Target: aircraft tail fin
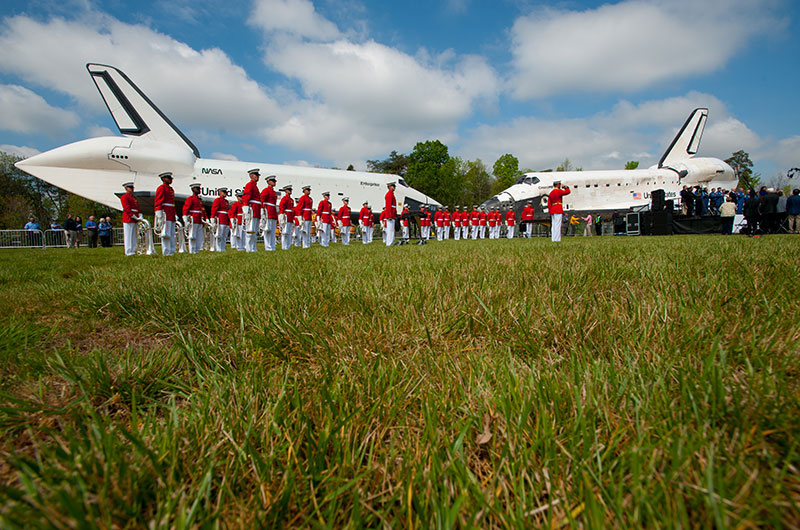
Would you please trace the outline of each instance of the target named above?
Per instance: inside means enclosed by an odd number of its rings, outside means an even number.
[[[123,72],[112,66],[90,63],[86,66],[108,109],[122,134],[131,137],[148,137],[155,140],[186,146],[199,158],[200,154],[196,147]]]
[[[698,151],[700,142],[708,116],[708,108],[697,108],[692,113],[678,133],[667,150],[661,158],[658,167],[670,167],[681,161],[691,158]]]

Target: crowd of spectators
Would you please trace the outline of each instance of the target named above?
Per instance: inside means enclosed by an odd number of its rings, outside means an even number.
[[[111,247],[113,232],[110,217],[101,217],[97,220],[94,215],[90,215],[88,219],[84,224],[81,217],[67,214],[63,225],[54,220],[49,225],[50,231],[63,232],[64,244],[67,248],[79,248],[85,239],[89,248],[98,248],[98,243],[103,247]],[[41,243],[41,225],[31,216],[23,228],[31,233],[28,237],[31,245],[36,246]]]
[[[690,217],[720,216],[722,221],[722,233],[731,234],[736,214],[743,215],[746,223],[741,232],[751,235],[778,233],[800,233],[798,214],[800,214],[800,190],[794,189],[790,197],[785,197],[783,191],[763,186],[757,191],[752,189],[746,193],[742,187],[735,190],[727,190],[720,188],[712,188],[710,192],[705,188],[684,186],[680,194],[683,214]]]

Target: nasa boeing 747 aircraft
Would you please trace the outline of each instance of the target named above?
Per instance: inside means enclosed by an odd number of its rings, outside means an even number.
[[[290,184],[296,189],[306,185],[311,185],[315,205],[324,191],[330,191],[335,206],[337,197],[349,197],[356,213],[365,200],[373,205],[376,218],[380,214],[387,182],[397,181],[396,196],[398,203],[406,204],[415,212],[423,203],[436,207],[441,205],[410,186],[401,178],[394,175],[201,158],[197,148],[147,97],[123,72],[114,67],[100,64],[87,64],[87,68],[123,137],[105,137],[93,138],[62,146],[17,162],[18,168],[53,185],[115,209],[121,209],[119,197],[123,192],[122,183],[134,181],[139,202],[145,213],[152,213],[155,191],[161,182],[157,175],[170,170],[174,175],[173,187],[179,203],[191,194],[189,185],[198,182],[202,185],[201,199],[209,204],[217,197],[217,188],[224,187],[234,191],[241,190],[248,181],[247,169],[259,167],[263,176],[276,175],[280,187]]]
[[[649,204],[652,190],[664,189],[666,200],[679,200],[679,193],[683,186],[721,187],[725,189],[733,189],[738,183],[732,168],[722,160],[715,158],[695,158],[708,116],[708,109],[698,108],[693,111],[660,160],[658,164],[647,169],[595,171],[539,172],[526,173],[519,178],[515,184],[485,202],[482,206],[489,207],[513,208],[519,212],[528,201],[532,201],[535,212],[534,220],[549,219],[547,199],[555,181],[560,181],[571,189],[571,194],[565,196],[563,206],[565,211],[579,215],[587,213],[602,214],[627,211],[633,208],[644,207]]]

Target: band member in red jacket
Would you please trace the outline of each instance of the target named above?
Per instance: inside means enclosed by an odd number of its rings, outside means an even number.
[[[139,209],[138,201],[133,194],[134,190],[134,182],[128,182],[123,184],[126,191],[120,199],[123,210],[123,226],[124,230],[123,234],[125,254],[127,256],[135,255],[138,243],[137,227],[137,223],[143,219]]]
[[[350,220],[351,211],[349,207],[349,198],[345,196],[342,200],[344,205],[338,210],[338,221],[343,245],[349,245],[349,241],[351,228],[351,218]]]
[[[469,239],[470,223],[470,214],[468,210],[468,206],[465,205],[461,213],[461,229],[462,233],[461,238],[465,240]]]
[[[320,223],[320,232],[319,237],[320,245],[324,247],[329,247],[333,220],[332,209],[332,205],[330,202],[330,192],[322,192],[323,199],[319,203],[317,207],[317,216]]]
[[[408,244],[410,237],[410,225],[411,213],[408,206],[404,205],[400,216],[401,234],[402,239],[401,244]]]
[[[484,239],[486,230],[487,220],[487,214],[484,206],[480,206],[479,213],[478,211],[479,217],[479,236],[478,234],[479,239]]]
[[[430,237],[430,231],[432,223],[432,215],[426,204],[421,206],[420,231],[421,239],[423,242],[427,241]]]
[[[384,207],[381,212],[379,216],[379,221],[381,225],[382,235],[382,240],[385,245],[387,236],[386,233],[386,218],[385,213],[386,211]]]
[[[445,206],[442,220],[443,224],[443,239],[448,240],[450,235],[450,231],[451,221],[452,217],[448,206]]]
[[[189,232],[189,253],[194,254],[202,250],[204,241],[204,222],[207,218],[205,209],[199,196],[201,191],[201,187],[200,183],[193,183],[189,185],[192,193],[186,200],[183,207],[183,219],[186,225],[190,227]]]
[[[515,223],[516,219],[515,212],[512,205],[505,215],[505,219],[507,227],[507,239],[514,239]]]
[[[311,186],[304,186],[302,189],[303,193],[299,198],[297,202],[297,207],[302,222],[301,227],[301,244],[303,249],[306,249],[310,248],[311,227],[313,203],[310,196],[311,190]]]
[[[453,229],[453,234],[454,240],[460,240],[461,226],[461,217],[460,206],[456,205],[452,214],[451,221]]]
[[[260,193],[257,184],[260,177],[260,170],[257,168],[247,171],[250,179],[244,187],[243,194],[245,204],[243,207],[243,221],[246,241],[245,246],[247,252],[257,252],[257,241],[261,215],[261,204]]]
[[[261,218],[265,218],[263,234],[264,244],[266,251],[274,251],[276,248],[276,231],[278,215],[277,203],[278,203],[275,187],[277,180],[275,175],[271,175],[266,178],[267,185],[261,192],[260,197],[264,210]]]
[[[214,243],[212,250],[218,252],[224,252],[226,249],[226,244],[230,231],[230,225],[229,210],[230,206],[227,199],[228,189],[223,187],[218,189],[218,197],[213,201],[211,211],[211,218],[215,225],[214,232]]]
[[[359,224],[361,231],[362,244],[367,244],[371,242],[373,220],[372,217],[372,213],[366,200],[362,206],[362,208],[359,213]]]
[[[390,246],[394,243],[395,233],[395,223],[397,216],[397,205],[395,196],[396,182],[389,182],[387,185],[388,190],[385,196],[384,214],[386,223],[385,233],[386,235],[385,240],[386,246]]]
[[[174,190],[171,186],[173,179],[173,175],[170,171],[158,175],[163,183],[157,188],[154,202],[155,218],[154,232],[160,236],[162,245],[162,254],[167,257],[175,254],[175,228],[176,214],[174,194]]]
[[[444,213],[443,208],[439,208],[436,212],[433,217],[434,222],[436,231],[436,237],[437,241],[443,241],[443,228],[444,226],[443,221]]]
[[[495,214],[494,208],[490,208],[490,210],[487,214],[488,236],[489,239],[495,239],[495,229],[497,225],[497,220]]]
[[[281,248],[284,250],[291,248],[293,236],[295,216],[294,209],[295,205],[294,200],[291,196],[292,190],[292,186],[288,185],[281,189],[283,193],[282,197],[279,203],[279,223],[281,234]]]
[[[473,209],[470,213],[471,235],[471,239],[475,240],[478,239],[479,227],[479,220],[480,214],[478,210],[478,206],[474,204]]]
[[[551,240],[554,242],[561,242],[561,229],[563,217],[563,196],[570,194],[571,190],[568,186],[563,188],[559,180],[554,183],[554,188],[550,193],[548,199],[548,209],[551,216]]]
[[[521,214],[521,223],[524,227],[526,239],[532,237],[534,214],[534,209],[531,201],[528,201]]]
[[[241,223],[242,223],[242,216],[243,194],[240,190],[235,193],[237,200],[232,203],[229,209],[229,220],[231,224],[230,236],[231,243],[231,247],[237,250],[244,250],[244,246]]]

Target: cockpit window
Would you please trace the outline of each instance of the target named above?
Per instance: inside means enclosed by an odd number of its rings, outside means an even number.
[[[535,176],[531,177],[531,176],[524,175],[520,177],[515,181],[515,184],[527,184],[532,185],[537,184],[541,181],[540,180],[539,178]]]
[[[403,178],[398,178],[398,182],[401,186],[408,187],[410,187],[409,186]]]

